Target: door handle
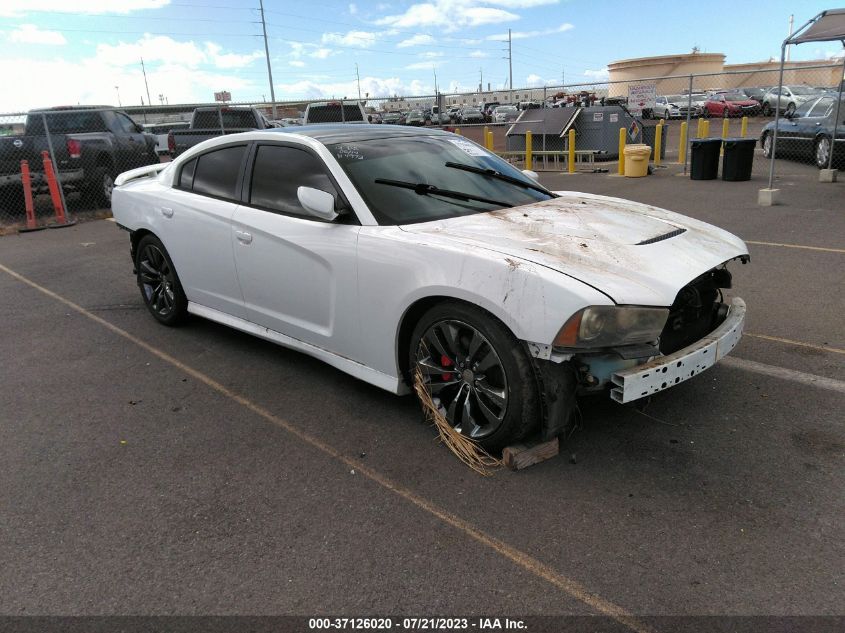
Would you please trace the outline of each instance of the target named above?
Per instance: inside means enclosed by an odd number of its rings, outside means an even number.
[[[168,207],[162,207],[160,210],[163,216],[169,218],[173,216],[173,209]]]
[[[252,235],[247,232],[236,230],[235,233],[236,237],[241,243],[246,244],[251,243],[252,239]]]

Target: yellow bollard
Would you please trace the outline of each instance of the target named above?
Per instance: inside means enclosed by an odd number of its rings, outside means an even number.
[[[661,164],[662,137],[663,129],[663,123],[661,118],[661,123],[657,125],[655,130],[654,153],[654,165],[657,166]]]
[[[461,135],[461,131],[460,128],[455,128],[454,134]]]
[[[570,128],[568,132],[568,173],[573,174],[575,173],[575,132],[574,128]]]
[[[686,160],[687,142],[687,122],[685,121],[681,123],[680,136],[679,147],[678,160],[678,164],[685,164]]]
[[[700,117],[697,122],[696,138],[702,138],[702,134],[703,124],[704,120]]]
[[[494,136],[492,131],[488,132],[487,140],[488,148],[490,151],[494,151]]]
[[[532,148],[532,132],[527,130],[525,140],[525,164],[524,168],[529,170],[533,169]]]
[[[665,124],[665,119],[661,118],[658,123],[660,126],[664,126]]]
[[[729,121],[727,117],[723,118],[722,133],[722,138],[723,140],[727,138],[729,133]],[[723,143],[720,150],[720,155],[724,155],[724,143]]]
[[[702,134],[700,138],[705,138],[709,137],[710,133],[710,124],[709,120],[705,120],[702,124]]]
[[[624,152],[626,144],[626,128],[623,127],[619,129],[618,164],[618,175],[623,176],[625,172],[624,165]]]
[[[741,131],[740,136],[744,138],[747,134],[747,130],[748,118],[747,116],[743,116],[741,122]]]
[[[490,149],[489,143],[489,139],[488,134],[489,134],[489,130],[488,126],[484,126],[483,131],[483,143],[486,149]]]

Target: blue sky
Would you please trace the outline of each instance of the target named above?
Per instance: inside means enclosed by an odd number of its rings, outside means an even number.
[[[796,27],[830,5],[812,0],[682,2],[682,9],[637,8],[631,1],[536,0],[264,0],[276,99],[357,96],[356,62],[364,95],[432,94],[435,71],[440,91],[476,89],[481,76],[485,86],[504,87],[507,81],[506,32],[513,29],[513,75],[515,87],[600,80],[609,61],[634,57],[688,52],[693,48],[726,54],[728,63],[754,62],[778,56],[780,43],[787,34],[789,14],[795,13]],[[8,112],[38,106],[76,103],[139,104],[148,101],[139,59],[144,57],[151,100],[173,103],[212,100],[214,90],[230,90],[235,101],[253,101],[270,98],[257,0],[0,0],[0,71],[4,80],[0,111]],[[842,54],[840,43],[794,47],[792,59],[821,59]]]

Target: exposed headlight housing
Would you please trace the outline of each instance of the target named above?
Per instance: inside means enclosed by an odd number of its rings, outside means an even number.
[[[576,313],[568,319],[553,341],[553,347],[572,348],[602,348],[626,345],[649,343],[657,341],[669,315],[669,309],[663,308],[628,306],[590,306]]]

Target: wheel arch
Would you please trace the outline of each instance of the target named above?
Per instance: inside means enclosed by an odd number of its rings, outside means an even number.
[[[505,320],[479,303],[455,296],[443,294],[432,294],[417,299],[408,306],[401,317],[396,333],[395,346],[395,355],[400,381],[407,383],[408,373],[410,369],[407,354],[410,345],[413,332],[423,315],[434,306],[444,303],[458,303],[479,310],[498,322],[519,340],[523,340]]]

